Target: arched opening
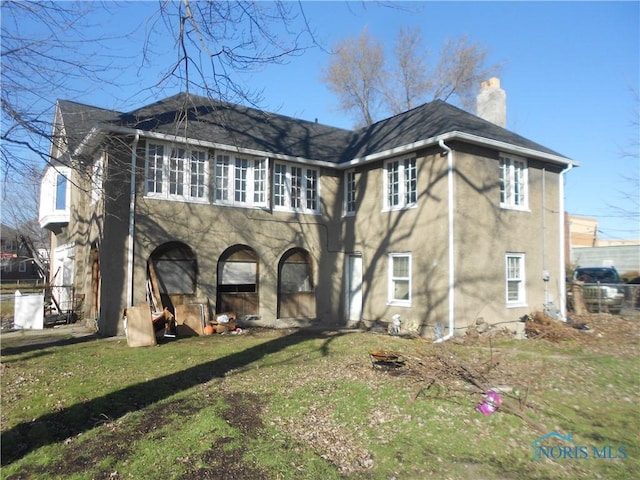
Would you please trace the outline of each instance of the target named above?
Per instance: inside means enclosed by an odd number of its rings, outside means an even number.
[[[245,245],[234,245],[223,252],[218,261],[217,272],[217,289],[216,312],[235,312],[238,318],[259,314],[259,293],[258,289],[259,269],[258,256],[252,248]]]
[[[278,318],[316,318],[315,288],[313,282],[311,258],[307,251],[299,248],[295,248],[286,252],[280,260],[278,268],[278,297],[277,314]]]
[[[186,244],[179,242],[169,242],[158,247],[151,255],[147,263],[149,284],[148,292],[153,302],[154,309],[159,311],[166,307],[175,315],[175,305],[187,304],[196,296],[197,274],[197,259],[192,249]]]

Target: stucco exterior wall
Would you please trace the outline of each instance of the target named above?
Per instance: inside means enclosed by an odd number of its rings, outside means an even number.
[[[448,325],[449,270],[447,155],[436,146],[416,153],[418,176],[418,200],[415,206],[397,211],[384,208],[384,163],[380,161],[355,167],[358,210],[354,215],[344,215],[344,171],[321,168],[319,182],[320,213],[315,215],[215,205],[210,202],[199,204],[144,197],[144,140],[139,142],[137,154],[133,277],[133,305],[146,301],[147,262],[156,248],[168,242],[182,242],[195,252],[198,268],[196,298],[207,298],[215,307],[219,256],[232,245],[246,245],[255,251],[259,260],[259,325],[279,327],[297,324],[277,317],[278,263],[287,250],[299,246],[311,255],[316,302],[316,318],[303,323],[329,328],[353,325],[346,320],[346,295],[345,260],[350,253],[363,256],[363,298],[362,319],[365,323],[388,322],[399,313],[405,330],[432,337],[435,324]],[[518,211],[500,208],[498,151],[454,143],[454,202],[455,322],[458,334],[480,317],[491,323],[517,321],[523,314],[542,309],[546,302],[558,302],[560,274],[559,257],[558,168],[528,160],[528,210]],[[108,214],[103,217],[98,206],[91,206],[86,191],[72,200],[79,206],[66,238],[75,237],[77,244],[76,284],[84,291],[86,305],[91,305],[91,245],[100,245],[101,291],[100,332],[105,335],[122,334],[122,311],[127,307],[130,150],[110,150],[103,203]],[[410,307],[389,304],[389,257],[390,253],[410,253],[412,258],[412,286]],[[526,305],[515,308],[506,307],[505,252],[526,254]],[[543,281],[543,271],[550,272],[550,281]]]
[[[393,315],[400,315],[404,329],[425,334],[430,327],[447,317],[446,292],[448,275],[447,258],[448,253],[447,236],[447,201],[446,156],[442,156],[438,149],[419,152],[415,155],[418,172],[418,199],[417,206],[401,210],[384,210],[384,174],[383,161],[356,168],[358,208],[355,216],[343,218],[344,241],[346,250],[361,253],[363,257],[363,321],[368,322],[390,322]],[[390,305],[388,299],[389,253],[410,253],[412,258],[412,287],[410,307]]]
[[[516,210],[500,207],[499,165],[498,152],[456,144],[455,161],[456,176],[455,180],[456,200],[455,223],[456,257],[456,328],[473,324],[479,317],[490,323],[517,321],[524,314],[543,310],[545,302],[554,302],[557,308],[561,276],[559,261],[560,236],[559,197],[559,169],[528,160],[528,209]],[[507,307],[506,297],[505,258],[506,253],[521,253],[525,255],[525,282],[526,304],[516,307]],[[543,271],[549,271],[549,280],[544,282]]]

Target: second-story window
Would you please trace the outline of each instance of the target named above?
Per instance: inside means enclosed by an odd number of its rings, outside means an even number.
[[[253,207],[266,207],[266,181],[267,159],[263,158],[257,159],[252,159],[221,154],[216,156],[215,169],[215,190],[214,203]]]
[[[528,209],[528,177],[527,164],[525,160],[520,158],[501,155],[500,158],[500,206],[504,208],[521,209]]]
[[[355,214],[356,208],[356,176],[355,171],[351,170],[346,172],[345,171],[344,182],[345,187],[344,192],[345,197],[344,200],[344,215],[351,215]]]
[[[183,147],[176,147],[170,148],[164,145],[150,143],[147,148],[145,176],[147,196],[179,200],[198,201],[208,201],[207,178],[207,155],[205,151]]]
[[[318,184],[319,174],[317,169],[307,167],[291,166],[277,162],[274,166],[273,199],[274,208],[278,210],[285,210],[308,213],[317,213],[318,209]]]
[[[385,210],[391,210],[407,208],[415,206],[417,199],[417,170],[415,158],[409,158],[402,160],[392,160],[385,163]]]
[[[67,206],[67,187],[68,181],[66,177],[62,173],[58,173],[56,180],[55,203],[55,210],[60,211],[66,210]]]

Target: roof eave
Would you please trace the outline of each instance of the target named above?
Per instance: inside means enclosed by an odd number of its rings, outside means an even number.
[[[341,163],[338,167],[342,169],[347,169],[355,166],[389,158],[400,155],[411,153],[420,149],[436,145],[441,141],[451,141],[455,140],[491,148],[508,153],[512,153],[532,158],[543,160],[565,166],[580,166],[580,164],[571,159],[558,155],[508,143],[459,131],[453,131],[397,147],[357,158]]]
[[[324,161],[248,148],[237,147],[220,143],[161,133],[113,125],[94,127],[74,151],[74,156],[78,156],[95,147],[107,131],[123,134],[132,135],[153,139],[178,143],[187,143],[207,148],[258,156],[316,166],[345,170],[360,165],[414,152],[420,149],[436,145],[441,141],[459,141],[491,148],[507,153],[511,153],[541,160],[564,166],[580,166],[580,164],[571,159],[555,154],[513,144],[460,131],[454,131],[421,140],[339,163]]]

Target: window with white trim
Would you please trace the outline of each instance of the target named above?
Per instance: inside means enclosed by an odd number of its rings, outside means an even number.
[[[273,201],[274,209],[308,213],[318,213],[318,196],[319,198],[318,185],[319,173],[317,169],[311,168],[304,166],[292,166],[280,163],[276,163],[274,167],[273,190]]]
[[[67,197],[68,179],[62,173],[58,173],[56,178],[55,197],[55,211],[65,211],[67,208]]]
[[[51,165],[46,169],[41,182],[39,220],[42,227],[51,224],[61,224],[69,222],[70,214],[71,186],[71,169],[68,167]]]
[[[506,290],[506,300],[507,306],[521,306],[526,305],[525,284],[525,253],[507,253],[505,256],[505,268]]]
[[[388,259],[388,302],[391,305],[406,306],[411,306],[411,253],[390,253]]]
[[[216,155],[215,165],[214,186],[215,194],[213,203],[253,207],[266,207],[266,191],[267,185],[266,181],[267,163],[267,158],[253,159],[242,157],[236,157],[224,154]]]
[[[500,206],[504,208],[521,209],[528,209],[528,170],[526,160],[516,157],[501,155],[500,158]]]
[[[401,160],[390,160],[385,163],[384,187],[385,195],[385,210],[392,210],[408,208],[416,205],[417,199],[417,175],[416,158],[408,158]]]
[[[356,174],[354,170],[350,170],[345,172],[344,177],[344,212],[345,216],[355,214],[356,210]]]
[[[104,164],[104,158],[101,154],[96,160],[93,166],[92,171],[91,184],[92,188],[91,195],[91,204],[94,205],[100,201],[102,197],[103,186]]]
[[[151,197],[203,202],[208,201],[208,190],[207,186],[208,170],[207,152],[203,150],[180,147],[171,147],[162,144],[148,143],[147,148],[145,171],[145,187],[146,195]]]

